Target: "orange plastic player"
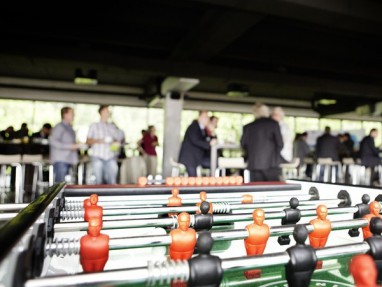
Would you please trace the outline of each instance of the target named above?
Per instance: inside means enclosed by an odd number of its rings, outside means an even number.
[[[183,186],[187,186],[188,184],[189,178],[187,177],[182,177],[181,180],[181,185]]]
[[[252,204],[253,202],[253,196],[249,194],[245,194],[242,196],[242,200],[241,203],[244,204]]]
[[[254,223],[247,225],[246,228],[248,232],[248,237],[244,241],[247,255],[263,255],[268,240],[270,235],[270,229],[268,225],[264,224],[265,216],[265,212],[261,209],[257,209],[253,211],[253,217]],[[247,279],[257,278],[261,276],[261,270],[250,270],[243,273]]]
[[[224,176],[223,178],[222,176],[223,181],[223,185],[228,185],[230,182],[230,180],[228,176]]]
[[[175,177],[174,180],[174,185],[176,186],[180,186],[181,184],[181,178],[179,177]]]
[[[167,177],[166,180],[166,185],[173,186],[174,184],[174,178],[172,177]]]
[[[207,196],[206,192],[202,191],[201,193],[200,191],[200,196],[201,202],[196,204],[197,208],[196,214],[201,214],[200,207],[201,203],[205,201],[207,201]],[[213,214],[213,205],[214,204],[210,203],[210,209],[208,213]]]
[[[148,182],[147,178],[145,177],[138,177],[138,186],[146,186]]]
[[[201,184],[202,186],[203,181],[201,177],[196,177],[195,180],[195,184],[200,186]]]
[[[222,185],[223,183],[223,178],[221,177],[217,177],[216,180],[216,185]]]
[[[354,279],[354,283],[356,287],[377,287],[378,285],[376,284],[377,280],[377,269],[375,263],[370,255],[363,254],[357,255],[353,257],[349,265],[349,270],[352,275]]]
[[[330,220],[326,219],[328,214],[328,210],[326,206],[324,205],[320,205],[316,208],[317,218],[310,221],[310,224],[314,227],[314,231],[309,234],[310,245],[314,248],[320,248],[324,247],[328,239],[328,237],[331,231],[331,224]]]
[[[209,177],[202,177],[202,185],[205,186],[210,184],[209,181]]]
[[[188,181],[188,185],[190,186],[194,186],[196,182],[196,178],[194,177],[189,177]]]
[[[90,199],[88,198],[84,200],[83,203],[83,208],[85,208],[89,206],[91,206]]]
[[[190,258],[193,254],[196,243],[196,233],[194,229],[190,228],[190,214],[183,212],[178,215],[178,222],[179,228],[175,229],[170,232],[171,239],[171,243],[169,247],[169,254],[171,259],[176,260],[186,260]]]
[[[88,234],[81,237],[80,244],[80,262],[83,268],[84,272],[96,272],[103,271],[105,265],[108,259],[109,253],[109,236],[104,234],[100,233],[102,226],[102,221],[98,218],[90,218],[88,228]]]
[[[242,176],[236,176],[236,184],[239,185],[243,184],[244,181]]]
[[[370,203],[369,206],[370,213],[364,216],[363,218],[368,220],[369,224],[370,222],[370,220],[374,217],[378,217],[382,218],[379,214],[381,207],[380,203],[376,201],[374,201]],[[369,228],[369,225],[362,227],[362,230],[364,239],[366,239],[372,236],[373,236]]]
[[[209,184],[211,185],[215,185],[216,183],[216,178],[214,177],[209,177]]]
[[[236,183],[236,177],[234,176],[230,176],[229,179],[229,184],[231,185],[235,185]]]
[[[90,205],[84,207],[84,219],[85,221],[89,221],[89,218],[94,217],[96,217],[100,219],[102,223],[103,213],[103,209],[102,207],[97,205],[98,201],[98,195],[96,194],[92,194],[91,193],[89,203],[90,201]]]
[[[178,198],[179,192],[180,191],[176,188],[173,188],[171,192],[172,194],[172,196],[168,198],[168,202],[167,206],[171,207],[182,206],[182,200],[179,196]],[[168,216],[172,216],[178,214],[176,213],[169,213]]]

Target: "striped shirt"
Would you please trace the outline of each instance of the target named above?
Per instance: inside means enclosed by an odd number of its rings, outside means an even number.
[[[123,133],[113,124],[105,122],[98,122],[92,124],[89,129],[88,134],[88,138],[97,140],[102,139],[105,143],[94,143],[91,148],[91,156],[100,158],[104,160],[108,160],[116,157],[117,153],[111,150],[111,146],[114,141],[121,142],[123,139]]]

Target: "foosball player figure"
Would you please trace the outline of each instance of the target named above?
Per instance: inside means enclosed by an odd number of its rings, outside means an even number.
[[[297,198],[293,197],[292,197],[289,202],[290,208],[288,208],[284,209],[285,215],[285,216],[282,220],[281,224],[284,225],[293,225],[297,223],[301,218],[301,213],[299,209],[297,208],[299,204],[299,200]],[[281,245],[289,245],[290,243],[290,239],[288,235],[285,235],[278,237],[278,243]]]
[[[84,201],[84,220],[87,221],[91,218],[96,217],[100,219],[102,223],[103,212],[103,208],[102,207],[97,205],[98,201],[98,195],[96,194],[91,194],[90,197],[89,203],[86,203],[86,207]]]
[[[254,223],[247,225],[246,228],[248,232],[248,237],[244,241],[247,255],[263,255],[268,240],[270,235],[270,229],[268,225],[264,224],[265,216],[265,212],[261,209],[257,209],[253,211],[253,217]],[[261,276],[261,270],[260,269],[254,270],[245,271],[244,274],[247,279],[257,278]]]
[[[296,242],[296,245],[291,247],[286,250],[290,257],[289,261],[285,267],[285,275],[289,286],[298,287],[308,287],[310,283],[311,278],[316,266],[317,262],[317,258],[314,249],[310,246],[304,244],[308,236],[308,231],[305,225],[297,224],[293,232],[293,236]]]
[[[241,203],[244,204],[252,204],[253,202],[253,196],[250,194],[245,194],[242,196],[242,200]]]
[[[377,269],[371,255],[361,254],[353,257],[349,265],[349,271],[352,275],[354,279],[354,283],[355,287],[377,287]]]
[[[102,228],[102,221],[97,217],[95,218],[90,218],[88,221],[88,234],[81,237],[80,242],[80,262],[82,266],[84,272],[96,272],[103,271],[105,265],[108,259],[109,255],[109,236],[101,233],[100,232]]]
[[[201,203],[205,201],[207,201],[207,196],[206,192],[202,191],[201,193],[200,191],[200,198],[201,202],[196,204],[196,205],[198,208],[196,212],[196,214],[200,214],[201,213],[200,208]],[[212,214],[213,212],[213,206],[211,202],[210,205],[210,209],[208,213]]]
[[[197,231],[209,231],[213,226],[213,215],[209,213],[208,213],[210,209],[210,203],[206,201],[205,201],[201,203],[200,208],[201,213],[199,214],[195,214],[194,217],[195,218],[194,229]]]
[[[380,203],[376,201],[374,201],[369,204],[369,213],[366,215],[362,217],[367,220],[368,220],[369,224],[368,226],[362,227],[362,229],[364,240],[372,236],[373,235],[369,228],[370,222],[370,220],[374,217],[380,217],[379,212],[380,214],[381,207]]]
[[[309,234],[309,238],[310,244],[314,249],[326,247],[325,246],[327,241],[330,233],[331,231],[331,224],[330,220],[327,219],[328,211],[327,207],[324,205],[320,205],[316,208],[317,218],[310,221],[310,223],[313,227],[313,231]],[[322,267],[322,261],[318,261],[317,268],[317,269],[321,269]]]
[[[148,182],[147,178],[142,176],[143,177],[138,177],[138,186],[145,186],[149,183]]]
[[[209,232],[204,231],[199,234],[197,242],[197,247],[200,254],[190,259],[189,260],[190,274],[187,286],[192,287],[200,286],[207,287],[219,287],[223,277],[223,270],[221,265],[222,263],[221,259],[217,256],[210,255],[211,250],[213,246],[213,239]]]
[[[179,194],[179,190],[177,188],[173,188],[171,192],[172,194],[172,196],[168,198],[168,202],[167,206],[170,207],[175,207],[182,206],[182,199],[178,196]],[[169,217],[178,214],[176,213],[169,213],[168,215]]]
[[[354,213],[353,218],[356,219],[361,218],[369,213],[369,206],[370,196],[366,194],[365,193],[362,197],[362,202],[361,204],[357,204],[356,206],[358,210]],[[360,233],[358,229],[359,228],[351,228],[348,233],[350,237],[358,237]]]
[[[188,260],[193,255],[196,242],[196,233],[194,229],[190,228],[190,214],[183,212],[178,215],[178,222],[179,228],[175,229],[170,232],[171,239],[171,243],[169,246],[169,254],[171,259],[176,260]]]
[[[377,280],[380,284],[382,281],[382,235],[381,237],[382,229],[382,219],[378,217],[375,217],[371,219],[369,225],[371,233],[372,231],[373,236],[366,239],[365,241],[369,244],[370,248],[369,252],[368,253],[374,260],[377,270],[378,275],[377,276]]]

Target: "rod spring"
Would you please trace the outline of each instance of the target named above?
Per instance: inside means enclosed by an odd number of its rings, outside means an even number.
[[[83,203],[80,201],[66,201],[65,204],[65,210],[69,211],[72,210],[83,210]]]
[[[83,219],[84,217],[84,211],[82,210],[69,210],[67,211],[61,211],[60,214],[62,220],[79,219]]]
[[[75,254],[79,254],[80,245],[79,240],[80,239],[72,238],[74,239],[66,238],[57,238],[52,241],[48,241],[46,247],[46,254],[51,257],[55,255],[58,256],[63,256]]]
[[[186,282],[189,278],[189,267],[188,262],[183,260],[179,261],[167,260],[169,261],[157,262],[148,262],[148,272],[149,276],[148,281],[148,286],[153,286],[165,284],[169,285],[173,281],[179,281]]]
[[[230,212],[231,210],[230,204],[227,202],[222,202],[218,203],[213,203],[213,211],[214,215],[215,213],[226,214]]]

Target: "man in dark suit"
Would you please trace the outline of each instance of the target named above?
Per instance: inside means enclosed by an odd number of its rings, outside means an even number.
[[[283,142],[279,125],[275,120],[269,118],[269,108],[262,104],[258,104],[254,107],[255,121],[244,126],[241,141],[241,145],[246,153],[248,168],[250,171],[251,181],[279,181],[280,171],[279,165],[281,161],[280,151],[283,149]]]
[[[210,149],[210,146],[216,143],[216,139],[211,139],[208,143],[207,137],[206,128],[209,122],[209,117],[207,111],[200,111],[199,114],[198,120],[194,120],[191,124],[187,129],[184,138],[181,148],[179,158],[179,162],[185,165],[187,170],[188,176],[196,176],[196,167],[201,166],[206,168],[210,167],[210,159],[205,156]]]
[[[33,138],[44,139],[48,139],[50,135],[52,127],[51,124],[47,123],[45,123],[39,132],[33,133],[31,137]]]
[[[375,167],[381,164],[381,159],[379,156],[379,152],[378,148],[375,147],[375,143],[374,140],[378,135],[378,130],[374,128],[369,131],[370,132],[368,136],[364,137],[360,143],[359,156],[360,154],[361,164],[367,167],[367,168],[371,167],[371,174],[370,183],[373,184],[378,184],[379,177],[377,172],[375,172]]]
[[[338,138],[332,135],[331,136],[331,131],[330,127],[326,126],[325,129],[324,134],[317,138],[316,145],[316,152],[317,158],[330,158],[334,161],[338,161],[339,159],[340,147],[341,144]]]

